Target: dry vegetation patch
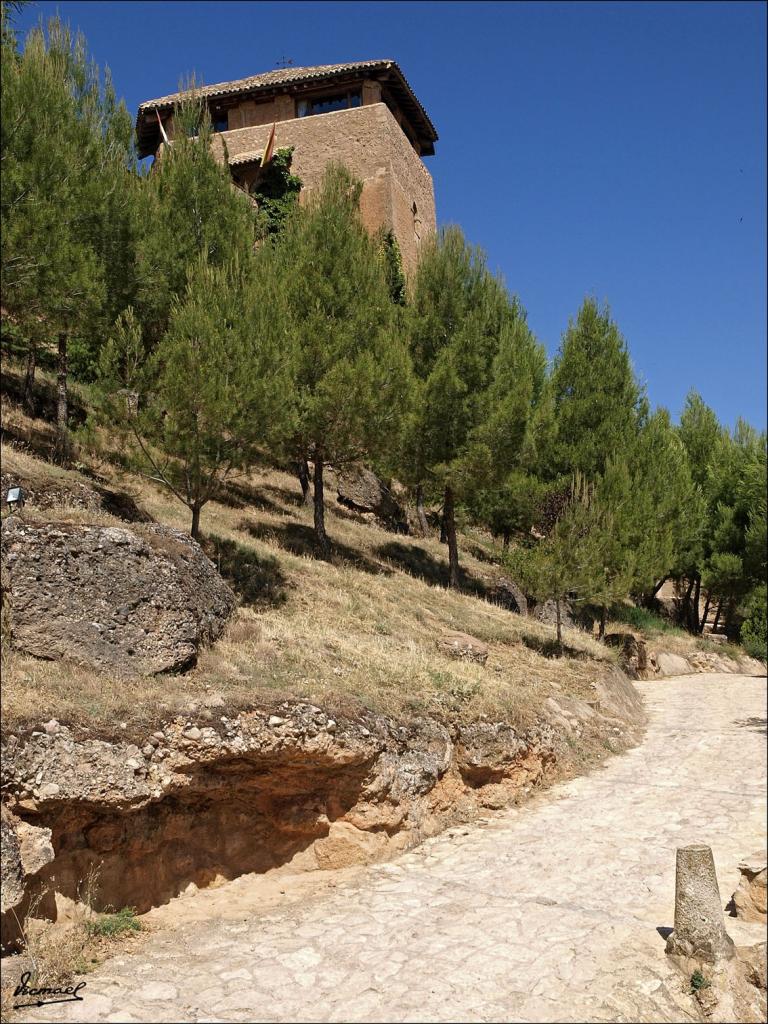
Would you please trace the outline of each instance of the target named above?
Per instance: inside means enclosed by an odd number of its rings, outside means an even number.
[[[520,726],[531,723],[547,694],[558,688],[584,697],[602,664],[614,660],[614,654],[578,630],[566,638],[572,657],[547,657],[554,630],[484,600],[499,572],[476,539],[471,546],[482,558],[463,552],[465,593],[447,590],[447,552],[435,537],[424,540],[392,534],[351,514],[329,496],[328,516],[334,556],[329,564],[313,558],[312,512],[301,504],[298,483],[287,473],[268,467],[247,477],[235,478],[202,512],[206,551],[240,597],[240,608],[221,639],[201,656],[196,667],[183,675],[147,677],[129,682],[63,662],[45,662],[14,651],[5,643],[4,729],[22,729],[52,717],[87,731],[140,734],[160,719],[206,703],[231,710],[263,705],[288,696],[303,697],[340,710],[364,707],[391,714],[422,712],[503,719]],[[186,530],[190,524],[187,509],[156,485],[101,461],[97,471],[108,486],[127,493],[154,520]],[[53,478],[73,488],[90,481],[80,473],[63,470],[7,443],[2,447],[3,471],[32,481]],[[490,654],[485,667],[451,658],[437,651],[436,640],[444,630],[461,630],[489,644]],[[62,522],[120,523],[113,515],[62,505],[29,514]]]

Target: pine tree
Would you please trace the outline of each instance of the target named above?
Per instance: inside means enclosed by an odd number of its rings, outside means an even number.
[[[137,277],[135,308],[150,347],[157,343],[166,330],[174,300],[185,292],[188,268],[203,257],[210,266],[221,267],[236,259],[244,265],[253,248],[256,232],[257,207],[254,201],[232,183],[228,166],[217,161],[212,150],[212,128],[207,108],[192,86],[187,97],[175,114],[175,129],[170,144],[163,147],[150,172],[142,181],[138,202],[139,233],[136,243]]]
[[[551,456],[552,471],[555,476],[579,471],[592,481],[601,473],[610,455],[621,456],[631,448],[645,413],[645,401],[642,389],[636,381],[625,342],[606,308],[602,310],[594,299],[586,299],[576,317],[568,326],[553,365],[552,382],[557,432]]]
[[[190,269],[185,293],[172,304],[168,329],[157,345],[149,352],[138,318],[130,307],[119,319],[113,339],[102,354],[99,380],[105,411],[135,450],[139,468],[150,478],[164,485],[191,510],[191,536],[200,539],[200,512],[235,469],[248,470],[262,444],[279,442],[291,428],[290,383],[294,369],[273,311],[279,299],[268,261],[262,254],[242,266],[236,262],[212,268],[201,258]]]
[[[533,474],[542,415],[540,408],[546,380],[546,356],[543,348],[533,336],[520,310],[520,317],[501,329],[498,351],[492,366],[490,383],[486,392],[478,424],[472,433],[470,449],[473,478],[463,490],[476,518],[502,538],[505,548],[513,532],[530,532],[546,485]]]
[[[456,501],[475,500],[479,487],[500,484],[516,463],[524,441],[532,399],[544,357],[524,322],[524,313],[499,280],[488,273],[483,252],[467,244],[458,228],[448,228],[425,245],[416,273],[409,322],[411,352],[418,381],[417,402],[409,426],[405,474],[413,483],[439,486],[443,494],[443,519],[449,554],[449,585],[459,586],[459,566],[456,524]]]
[[[380,458],[399,448],[402,423],[409,404],[410,368],[407,348],[396,332],[387,281],[375,244],[364,229],[359,216],[360,186],[342,166],[329,166],[320,187],[286,219],[283,229],[273,241],[276,271],[282,284],[285,335],[296,354],[295,399],[298,416],[292,447],[300,459],[313,461],[314,521],[316,546],[322,558],[330,556],[330,545],[325,526],[324,501],[324,471],[327,464],[336,467],[363,457]]]
[[[513,574],[538,601],[552,600],[556,607],[556,637],[558,650],[562,652],[562,606],[566,600],[575,603],[583,603],[599,599],[608,600],[606,573],[603,565],[604,537],[612,526],[594,496],[594,490],[580,473],[573,477],[567,508],[560,516],[548,536],[528,547],[518,547],[507,553],[506,562]]]
[[[757,585],[751,592],[745,604],[744,611],[744,620],[741,627],[740,640],[748,654],[765,662],[768,660],[768,591],[765,583]]]
[[[682,561],[678,568],[678,577],[687,581],[687,587],[683,601],[683,612],[685,623],[693,632],[699,632],[701,625],[699,617],[700,592],[702,581],[702,569],[712,552],[712,516],[713,510],[711,476],[715,458],[722,449],[723,431],[715,414],[694,390],[687,395],[678,430],[687,454],[691,477],[696,486],[699,497],[697,509],[701,518],[699,534],[700,543],[691,547],[688,558]]]
[[[70,342],[100,335],[109,296],[117,296],[119,289],[113,288],[118,246],[109,246],[111,216],[107,207],[115,202],[117,179],[123,184],[130,165],[131,127],[125,107],[117,104],[108,74],[104,84],[97,65],[88,59],[83,36],[73,36],[56,18],[46,27],[31,30],[20,53],[4,34],[2,61],[2,249],[4,305],[28,334],[28,347],[25,400],[31,408],[38,346],[47,338],[56,338],[58,361],[57,452],[65,462],[69,455],[68,390]]]
[[[709,509],[705,555],[700,574],[703,584],[723,600],[726,632],[734,629],[737,608],[754,587],[765,580],[766,555],[765,516],[766,472],[766,438],[740,419],[733,434],[724,430],[715,446],[709,469],[707,493]],[[701,620],[698,624],[700,632],[704,624]]]
[[[679,426],[679,434],[688,455],[691,474],[695,483],[704,489],[708,484],[709,468],[722,434],[722,429],[714,411],[705,404],[698,392],[690,391],[687,395]]]
[[[6,308],[31,329],[26,385],[30,392],[34,380],[35,350],[41,328],[57,341],[58,374],[57,453],[62,462],[69,458],[68,401],[68,349],[71,335],[83,330],[96,314],[105,296],[102,270],[87,227],[104,154],[104,131],[108,121],[97,66],[88,60],[83,37],[75,37],[56,19],[50,20],[46,32],[40,27],[29,33],[22,52],[11,59],[3,48],[2,234],[3,291]]]
[[[636,546],[636,495],[631,472],[626,460],[610,457],[595,486],[590,511],[590,529],[589,542],[592,546],[597,567],[590,598],[600,609],[599,639],[604,639],[608,610],[614,604],[627,597],[638,574],[639,555]]]
[[[766,437],[739,420],[733,434],[722,427],[714,413],[694,391],[687,396],[678,432],[687,452],[691,473],[701,496],[699,505],[700,543],[691,553],[679,575],[686,577],[688,584],[684,605],[687,625],[692,632],[702,632],[711,602],[716,601],[715,626],[723,622],[727,631],[735,634],[738,607],[765,578],[766,557],[765,506],[766,478]],[[707,595],[705,613],[700,615],[700,594],[702,587]]]
[[[653,596],[676,567],[699,547],[701,525],[698,502],[685,448],[665,409],[658,409],[643,424],[630,455],[632,482],[631,516],[628,531],[628,542],[635,556],[637,567],[631,589],[639,596]]]

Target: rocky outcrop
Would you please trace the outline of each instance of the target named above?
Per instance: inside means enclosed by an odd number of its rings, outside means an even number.
[[[34,826],[21,820],[3,805],[0,809],[0,908],[2,916],[2,932],[0,936],[0,946],[4,952],[13,946],[21,935],[21,926],[33,881],[54,858],[50,829]]]
[[[684,656],[661,650],[652,650],[648,652],[646,669],[641,673],[641,678],[668,677],[701,673],[738,674],[761,676],[765,675],[766,667],[756,659],[746,656],[731,657],[725,654],[693,650]]]
[[[493,603],[524,616],[528,614],[528,604],[526,596],[520,586],[508,578],[499,578],[487,592],[487,599]]]
[[[2,885],[0,889],[0,909],[3,915],[20,903],[25,893],[25,873],[21,862],[20,847],[15,827],[16,819],[4,805],[0,808],[0,873],[2,880]]]
[[[684,985],[688,986],[697,1017],[713,1024],[764,1024],[768,1007],[766,996],[766,942],[749,946],[737,946],[733,957],[723,958],[712,964],[697,958],[674,957]],[[697,979],[698,984],[693,987],[693,979]]]
[[[622,668],[631,678],[638,679],[645,678],[648,668],[648,655],[646,643],[642,638],[632,633],[614,633],[605,635],[605,644],[619,650],[619,662]]]
[[[339,503],[357,512],[370,515],[387,527],[402,532],[408,532],[408,518],[405,508],[398,500],[392,488],[378,477],[374,472],[360,463],[353,463],[338,470],[336,474],[337,496]]]
[[[13,646],[31,655],[55,660],[64,658],[121,675],[176,671],[194,664],[200,646],[217,638],[235,606],[235,596],[195,541],[181,531],[154,525],[130,528],[61,523],[40,523],[12,516],[3,523],[2,540],[3,603],[9,619]]]
[[[557,610],[555,600],[547,600],[534,607],[532,614],[533,618],[545,624],[555,626],[557,622]],[[566,600],[561,603],[561,624],[563,628],[573,628],[574,622],[570,605]]]
[[[483,809],[504,807],[574,766],[572,736],[580,737],[580,759],[590,749],[603,758],[608,743],[621,750],[638,739],[644,722],[640,701],[624,676],[615,671],[596,680],[593,701],[561,696],[557,713],[568,716],[566,728],[548,711],[525,732],[496,721],[454,722],[421,716],[405,722],[366,711],[338,718],[304,701],[286,701],[264,710],[173,719],[137,744],[78,738],[54,720],[27,736],[10,736],[3,752],[4,792],[13,813],[27,822],[50,829],[56,858],[37,875],[35,884],[73,900],[94,866],[99,865],[101,905],[135,906],[140,912],[171,898],[192,883],[199,886],[291,862],[296,868],[328,868],[390,857],[451,824],[469,820]],[[55,917],[53,898],[42,909]]]
[[[753,854],[738,865],[741,875],[737,889],[733,894],[731,903],[734,915],[744,920],[765,924],[768,920],[766,895],[768,880],[768,861],[766,851],[762,851]]]
[[[655,673],[664,676],[674,676],[691,674],[692,670],[690,663],[683,657],[679,655],[662,651],[658,651],[651,654],[651,667]]]
[[[436,644],[438,649],[443,653],[455,658],[482,664],[486,663],[489,651],[488,646],[478,639],[460,631],[447,631],[437,639]]]
[[[755,658],[743,655],[736,657],[712,652],[694,651],[686,659],[690,665],[693,672],[739,674],[765,676],[766,666]]]

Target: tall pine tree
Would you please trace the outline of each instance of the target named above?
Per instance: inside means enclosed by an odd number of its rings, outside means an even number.
[[[398,449],[403,420],[408,408],[411,381],[410,364],[406,345],[397,331],[387,278],[374,241],[365,230],[359,216],[360,185],[342,166],[330,165],[319,188],[288,216],[281,231],[273,241],[275,264],[285,302],[281,305],[284,335],[295,356],[294,396],[297,418],[292,447],[300,460],[312,460],[315,542],[319,554],[326,559],[330,554],[330,542],[325,528],[324,473],[326,465],[337,467],[362,457],[379,458]]]
[[[291,428],[292,353],[286,346],[275,311],[279,298],[268,254],[260,253],[241,264],[235,260],[222,267],[212,267],[201,257],[191,265],[184,294],[173,301],[167,331],[151,351],[145,342],[140,324],[131,307],[120,317],[111,342],[102,353],[99,380],[105,413],[122,433],[142,472],[168,488],[191,512],[191,535],[199,540],[201,511],[234,470],[248,470],[262,444],[279,444]]]
[[[578,471],[592,481],[602,472],[610,455],[622,456],[630,450],[646,411],[644,394],[634,375],[626,344],[607,309],[601,309],[595,300],[588,297],[566,331],[552,369],[552,383],[557,433],[553,443],[551,468],[554,475],[569,474]]]
[[[524,322],[524,316],[516,300],[510,298],[502,282],[489,273],[482,252],[467,244],[459,228],[447,228],[425,245],[415,277],[409,321],[411,352],[418,382],[417,401],[409,426],[406,475],[414,483],[441,489],[443,496],[443,516],[449,555],[449,585],[456,587],[460,583],[456,516],[457,502],[469,498],[480,486],[499,485],[516,462],[523,445],[533,396],[540,384],[544,357]]]

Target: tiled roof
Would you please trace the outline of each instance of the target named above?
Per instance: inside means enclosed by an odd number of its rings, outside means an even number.
[[[390,59],[383,59],[299,68],[287,67],[240,79],[197,88],[198,94],[209,99],[269,90],[285,86],[298,85],[316,80],[330,79],[352,73],[364,71],[390,71],[394,73],[394,82],[403,102],[409,107],[421,126],[421,134],[432,142],[438,138],[435,128],[396,62]],[[181,101],[188,92],[183,90],[141,103],[138,109],[137,126],[141,136],[144,131],[155,132],[153,111],[160,109],[172,107]]]
[[[228,161],[230,166],[236,166],[245,163],[250,163],[262,158],[264,154],[264,150],[263,148],[257,151],[249,151],[241,153],[235,156],[231,156]],[[263,126],[268,128],[270,126]]]
[[[237,80],[199,87],[196,91],[202,96],[211,98],[252,91],[251,90],[303,82],[318,78],[323,78],[354,71],[386,67],[392,65],[397,66],[393,60],[377,60],[299,68],[290,67],[263,73]],[[185,90],[140,103],[139,111],[177,104],[186,94]]]

